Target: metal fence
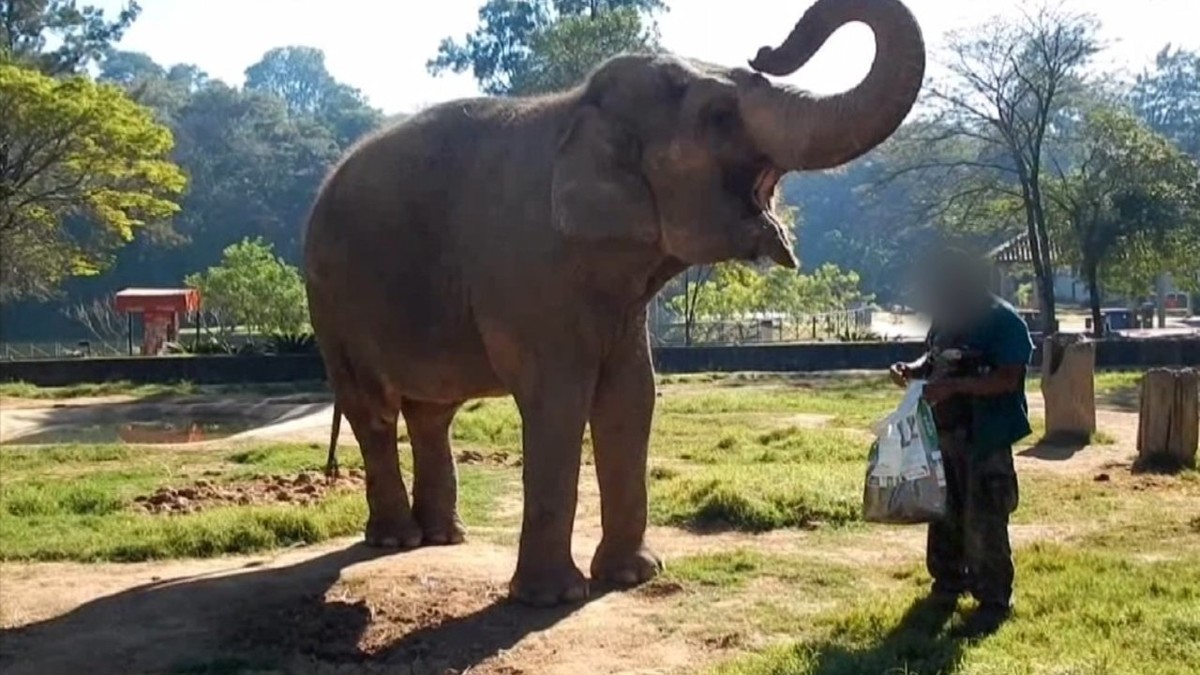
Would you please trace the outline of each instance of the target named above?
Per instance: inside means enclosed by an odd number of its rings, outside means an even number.
[[[661,346],[766,344],[837,340],[858,341],[881,339],[872,332],[873,312],[869,307],[856,309],[789,317],[778,315],[752,316],[729,320],[698,320],[690,324],[659,314],[652,323],[651,334],[655,344]]]
[[[109,342],[94,340],[71,342],[10,342],[0,343],[0,360],[34,360],[97,357],[129,356],[129,347],[127,342]]]
[[[872,332],[873,311],[870,307],[792,317],[777,315],[759,315],[730,320],[699,320],[688,325],[663,312],[656,312],[651,321],[652,341],[658,346],[763,344],[838,340],[855,341],[878,339]],[[125,356],[130,355],[128,340],[110,341],[92,339],[79,341],[9,342],[0,343],[0,361]],[[246,340],[246,336],[231,336],[226,340],[236,345]],[[192,335],[181,340],[185,344],[192,344]],[[140,353],[138,344],[134,344],[134,353]]]

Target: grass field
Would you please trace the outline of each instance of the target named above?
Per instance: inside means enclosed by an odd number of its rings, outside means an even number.
[[[953,616],[942,616],[921,601],[929,581],[920,560],[920,529],[864,525],[860,516],[864,459],[870,440],[868,425],[895,405],[899,393],[879,377],[836,378],[735,375],[662,377],[651,450],[651,519],[659,536],[684,553],[671,557],[666,574],[626,597],[663,640],[677,640],[696,649],[696,659],[681,671],[739,675],[899,673],[989,675],[1185,675],[1200,668],[1200,475],[1134,477],[1117,462],[1100,481],[1095,466],[1020,457],[1021,505],[1014,517],[1018,582],[1016,613],[998,633],[984,640],[955,637],[973,606],[965,599]],[[359,490],[342,491],[311,505],[225,506],[183,515],[149,515],[135,509],[135,497],[202,479],[231,486],[269,475],[318,470],[325,459],[321,443],[263,444],[185,449],[108,446],[0,447],[0,557],[7,561],[123,562],[208,557],[305,545],[360,532],[366,510]],[[466,406],[452,429],[456,449],[470,458],[460,463],[461,512],[476,539],[512,546],[519,521],[520,457],[519,418],[510,400],[491,400]],[[1137,373],[1098,375],[1097,396],[1113,409],[1128,408]],[[1103,429],[1091,451],[1118,458],[1130,450],[1119,430]],[[147,397],[195,390],[75,388],[71,396],[119,393]],[[594,532],[595,491],[583,495],[584,530]],[[8,388],[0,395],[63,398],[68,395]],[[358,467],[357,452],[345,449],[343,466]],[[235,667],[197,672],[244,672]],[[595,485],[588,469],[583,484]]]

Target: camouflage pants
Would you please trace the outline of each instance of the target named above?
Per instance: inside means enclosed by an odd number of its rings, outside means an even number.
[[[960,431],[942,430],[938,436],[944,462],[947,484],[947,512],[944,519],[931,523],[928,530],[926,565],[933,579],[935,592],[955,594],[970,592],[981,604],[1010,606],[1014,573],[1008,530],[1009,515],[1016,509],[1019,499],[1018,483],[1010,450],[998,450],[981,461],[970,457],[965,434]]]

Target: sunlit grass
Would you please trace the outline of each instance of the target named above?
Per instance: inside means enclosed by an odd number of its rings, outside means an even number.
[[[1086,550],[1055,544],[1036,544],[1017,552],[1018,581],[1015,612],[996,634],[981,640],[964,639],[955,633],[973,609],[973,603],[962,601],[955,615],[947,617],[918,602],[923,592],[904,591],[876,595],[817,615],[797,641],[721,665],[714,672],[725,675],[857,675],[864,673],[1007,675],[1013,673],[1114,673],[1180,675],[1195,673],[1200,635],[1200,570],[1197,560],[1137,560],[1125,551]]]
[[[0,560],[103,560],[124,561],[244,553],[318,541],[361,532],[366,520],[366,501],[359,489],[336,492],[310,505],[220,506],[194,513],[167,516],[145,514],[132,509],[133,499],[162,487],[183,487],[202,477],[216,484],[243,481],[262,475],[318,471],[324,461],[322,453],[310,445],[276,444],[224,450],[166,450],[112,446],[62,446],[46,448],[1,448],[0,457]],[[486,523],[498,496],[513,489],[514,474],[466,465],[460,469],[460,514],[468,524]],[[345,453],[344,468],[362,467],[357,453]]]

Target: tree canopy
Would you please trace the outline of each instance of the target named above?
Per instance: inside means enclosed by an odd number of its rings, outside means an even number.
[[[459,41],[449,38],[443,40],[436,55],[426,64],[431,73],[470,71],[485,93],[501,95],[529,95],[565,89],[577,84],[593,68],[607,58],[622,52],[657,50],[657,29],[653,21],[654,14],[666,9],[662,0],[488,0],[479,11],[479,24],[474,32]]]
[[[1101,331],[1101,278],[1106,278],[1127,289],[1148,286],[1159,272],[1176,271],[1182,280],[1188,271],[1196,271],[1196,257],[1183,267],[1181,253],[1195,252],[1194,242],[1200,241],[1200,170],[1190,158],[1131,114],[1119,110],[1099,109],[1086,115],[1069,170],[1059,169],[1057,178],[1049,182],[1047,194],[1059,220],[1064,238],[1073,244],[1069,249],[1089,286],[1095,328]]]
[[[169,130],[155,122],[151,111],[132,102],[117,87],[97,84],[79,75],[59,80],[22,67],[0,64],[0,250],[0,299],[49,296],[63,279],[74,275],[96,275],[107,265],[112,249],[133,239],[136,230],[149,222],[168,218],[180,210],[175,200],[187,184],[184,174],[168,158],[174,142]]]
[[[3,140],[19,137],[21,143],[53,149],[54,138],[46,135],[74,112],[89,110],[88,126],[70,127],[77,137],[116,134],[109,140],[88,145],[89,152],[128,150],[135,141],[147,144],[124,164],[86,161],[106,170],[126,172],[119,190],[99,191],[113,181],[95,172],[78,186],[93,196],[71,208],[63,201],[55,202],[55,215],[61,211],[61,227],[34,229],[25,217],[23,231],[7,230],[2,246],[5,336],[70,335],[75,326],[64,322],[61,307],[90,303],[126,286],[178,285],[186,274],[218,264],[226,247],[247,237],[272,244],[275,254],[293,264],[298,260],[305,214],[324,175],[351,144],[383,123],[382,113],[367,104],[360,93],[329,75],[320,50],[290,45],[266,52],[260,62],[249,67],[246,87],[231,87],[190,64],[160,64],[144,54],[116,49],[112,43],[137,15],[134,5],[114,23],[89,8],[78,9],[92,28],[55,16],[74,2],[20,2],[3,5],[22,11],[19,34],[19,47],[4,52],[6,86],[22,86],[21,103],[38,93],[38,128],[7,113],[19,98],[0,94],[0,154],[17,152],[18,146]],[[30,64],[74,63],[57,78],[33,79]],[[41,175],[62,182],[83,165],[72,159]],[[59,42],[64,31],[86,31],[89,39]],[[0,173],[11,177],[16,164],[0,158]],[[101,272],[87,277],[70,277],[71,272]],[[150,201],[135,202],[129,195],[143,194]],[[300,96],[307,86],[314,94],[309,101]],[[28,302],[50,296],[47,304]],[[161,191],[151,180],[162,177]],[[168,164],[179,166],[172,178]],[[133,240],[121,247],[131,231]]]
[[[1132,89],[1130,97],[1137,112],[1151,128],[1166,137],[1194,159],[1200,160],[1200,52],[1189,51],[1167,45],[1157,56],[1155,68],[1140,75]]]
[[[0,0],[0,60],[11,60],[39,70],[50,75],[61,75],[81,72],[88,66],[99,61],[141,13],[137,2],[130,1],[112,21],[107,20],[103,10],[91,5],[79,6],[76,0]],[[58,45],[51,49],[46,48],[53,43]]]

